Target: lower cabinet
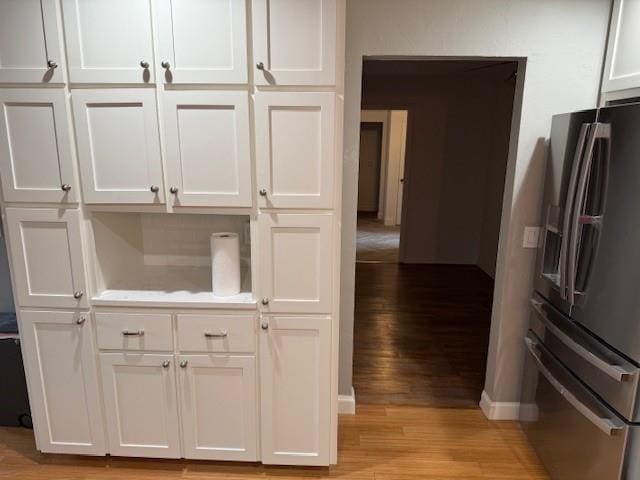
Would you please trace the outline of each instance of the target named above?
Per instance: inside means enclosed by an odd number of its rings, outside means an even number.
[[[43,311],[21,310],[20,315],[20,330],[23,350],[26,358],[25,364],[30,393],[30,401],[38,447],[42,452],[75,454],[104,455],[106,451],[96,363],[96,356],[93,344],[92,325],[88,313],[67,311]]]
[[[255,365],[255,356],[205,355],[181,355],[179,359],[179,389],[182,418],[184,454],[185,458],[216,460],[245,461],[257,461],[257,436],[256,432],[257,412]]]
[[[311,465],[328,465],[330,461],[331,415],[330,411],[331,401],[330,377],[331,373],[331,317],[287,316],[264,316],[261,323],[260,346],[260,357],[262,462],[266,464]]]
[[[177,399],[174,358],[171,354],[101,353],[100,358],[106,420],[109,439],[109,451],[111,455],[169,458],[180,458],[180,452]]]

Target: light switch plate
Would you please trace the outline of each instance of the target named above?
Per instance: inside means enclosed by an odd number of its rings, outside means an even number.
[[[523,243],[523,248],[538,248],[539,243],[540,231],[540,226],[527,226],[524,228]]]

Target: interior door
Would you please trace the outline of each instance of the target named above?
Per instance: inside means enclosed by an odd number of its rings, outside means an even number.
[[[70,114],[65,92],[61,90],[45,89],[2,89],[0,93],[0,103],[2,110],[0,117],[0,163],[2,188],[5,201],[14,202],[31,202],[74,203],[78,201],[77,193],[78,189],[76,175],[74,169],[70,134],[69,130]]]
[[[282,313],[330,313],[332,308],[332,249],[333,238],[332,233],[333,215],[284,214],[264,213],[259,216],[261,259],[260,269],[263,311]]]
[[[104,432],[91,323],[88,312],[48,311],[21,310],[20,315],[20,334],[26,361],[26,374],[30,389],[30,403],[38,449],[47,453],[102,455],[106,453]]]
[[[263,208],[331,208],[333,203],[335,142],[335,97],[333,93],[323,92],[308,93],[294,92],[259,92],[255,97],[256,161],[259,196],[259,206]]]
[[[19,304],[24,307],[85,308],[89,307],[86,291],[86,284],[78,210],[36,209],[6,208],[6,217],[15,286]]]
[[[253,30],[254,76],[257,85],[335,85],[336,17],[336,0],[252,0]]]
[[[175,371],[173,354],[102,353],[100,357],[107,429],[109,434],[109,451],[111,455],[122,456],[171,458],[179,458],[180,454],[177,400],[176,396]]]
[[[155,4],[157,24],[157,40],[159,56],[158,70],[162,81],[167,83],[226,84],[238,84],[247,83],[247,35],[246,0],[156,0]]]
[[[358,173],[358,203],[357,208],[358,212],[378,212],[379,203],[382,144],[382,124],[375,122],[362,122],[360,130],[359,168]]]
[[[86,203],[130,203],[165,204],[155,90],[141,89],[113,89],[91,90],[78,89],[71,92],[84,197]]]
[[[257,407],[255,361],[255,356],[201,355],[181,355],[179,372],[184,451],[185,458],[233,461],[257,461]]]
[[[15,0],[0,2],[0,83],[59,83],[64,81],[64,70],[62,66],[61,47],[57,20],[58,16],[56,0]]]
[[[150,0],[62,0],[70,79],[71,83],[122,83],[137,84],[153,82],[155,65],[153,54]]]
[[[164,116],[168,174],[174,207],[185,206],[242,207],[251,206],[251,165],[248,96],[247,92],[193,91],[165,91],[164,96],[165,111]]]
[[[305,317],[265,316],[262,320],[262,329],[260,335],[260,357],[262,462],[268,464],[309,465],[329,465],[331,410],[330,376],[331,368],[331,319],[327,317]]]

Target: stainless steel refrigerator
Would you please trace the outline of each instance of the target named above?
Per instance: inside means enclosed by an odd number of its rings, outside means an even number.
[[[531,326],[525,338],[526,355],[520,414],[522,426],[553,480],[640,480],[640,406],[639,389],[640,367],[640,103],[636,103],[553,116],[543,204],[544,235],[538,254],[538,266],[531,303]]]

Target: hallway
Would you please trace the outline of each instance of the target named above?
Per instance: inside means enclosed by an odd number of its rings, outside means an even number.
[[[492,279],[476,266],[452,265],[413,265],[356,263],[356,298],[354,340],[354,387],[358,404],[408,405],[444,407],[477,407],[483,389],[489,333],[493,283]]]

